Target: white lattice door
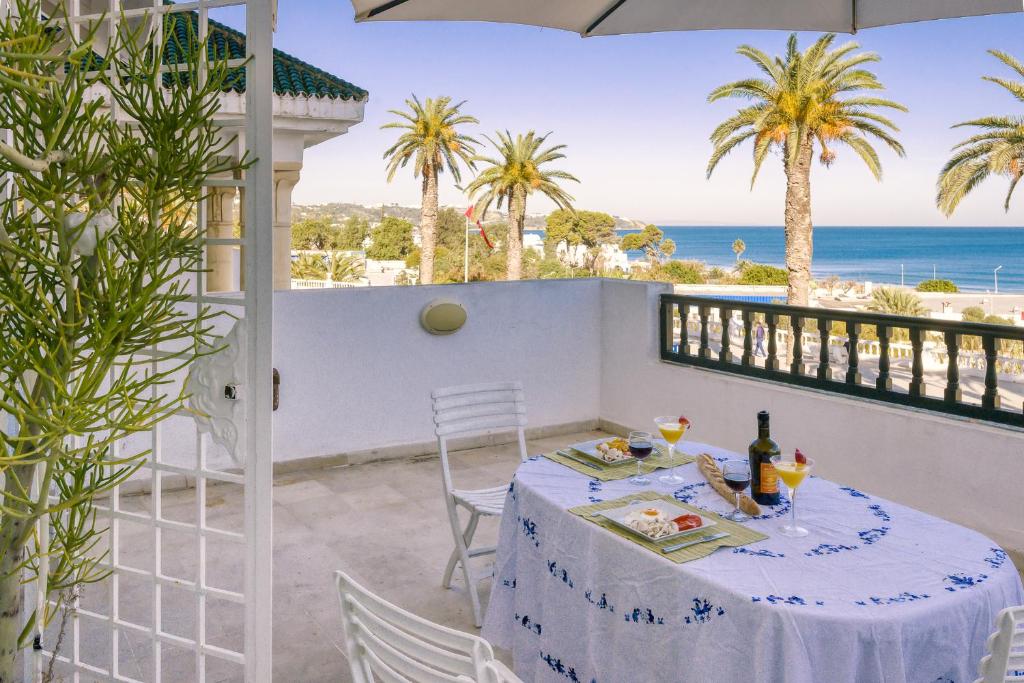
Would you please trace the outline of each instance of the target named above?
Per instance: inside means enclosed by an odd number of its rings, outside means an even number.
[[[191,278],[191,310],[221,312],[216,329],[225,348],[194,376],[176,376],[174,381],[194,391],[207,391],[212,414],[197,421],[195,412],[181,411],[142,436],[150,453],[140,474],[112,491],[99,507],[108,524],[104,561],[112,573],[101,583],[84,587],[65,629],[57,658],[57,681],[140,681],[150,683],[225,681],[259,682],[271,680],[272,458],[271,449],[272,379],[272,31],[275,0],[200,0],[174,4],[160,0],[89,0],[70,0],[66,6],[74,30],[99,19],[115,30],[119,21],[156,30],[166,25],[165,14],[186,16],[204,42],[213,26],[245,49],[227,64],[245,70],[244,108],[224,114],[219,122],[226,137],[238,135],[234,154],[246,155],[252,164],[234,177],[213,177],[205,184],[212,196],[238,192],[241,235],[208,230],[211,223],[225,223],[225,216],[212,216],[210,200],[194,208],[207,255],[240,253],[234,291],[207,292],[209,264],[204,262]],[[57,646],[57,624],[40,631],[33,655],[25,658],[26,680],[40,680]],[[44,593],[30,586],[29,597],[41,607]],[[160,350],[152,351],[152,371],[160,371]],[[230,199],[212,210],[232,211]],[[238,108],[240,86],[231,95]],[[136,439],[123,447],[139,448]]]

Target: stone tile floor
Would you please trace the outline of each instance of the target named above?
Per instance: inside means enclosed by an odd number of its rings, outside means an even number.
[[[291,683],[347,682],[351,680],[343,652],[340,618],[332,572],[341,568],[386,599],[424,617],[455,628],[475,632],[470,606],[458,571],[452,591],[441,588],[441,577],[453,545],[443,500],[439,459],[433,456],[288,473],[274,478],[274,625],[273,680]],[[462,488],[480,488],[509,482],[520,460],[515,443],[452,453],[453,479]],[[208,599],[205,629],[210,643],[240,649],[243,614],[239,605]],[[164,585],[160,609],[164,631],[191,638],[196,631],[196,613],[190,593]],[[187,578],[193,577],[197,546],[194,539],[164,529],[160,538],[163,574]],[[241,591],[242,566],[239,548],[218,545],[210,539],[207,554],[208,584]],[[122,617],[146,625],[151,624],[155,603],[148,580],[121,576],[118,601]],[[241,490],[229,485],[208,487],[206,514],[209,523],[224,529],[241,531]],[[142,681],[153,680],[153,655],[146,637],[120,629],[120,672]],[[122,561],[142,569],[152,569],[155,539],[151,528],[123,522],[120,529]],[[108,625],[82,618],[79,647],[83,660],[104,668],[110,667],[110,638]],[[195,657],[165,644],[160,655],[163,681],[196,681]],[[162,493],[161,506],[165,517],[193,523],[197,512],[195,489]],[[528,441],[531,455],[603,435],[595,430]],[[85,588],[82,607],[106,614],[111,602],[109,586],[99,584]],[[207,657],[207,679],[211,682],[241,681],[238,668]],[[477,533],[477,544],[494,544],[497,536],[497,519],[484,519]],[[135,496],[121,499],[123,508],[148,513],[151,496]],[[480,585],[484,605],[490,586],[485,580]]]
[[[274,479],[274,629],[273,680],[291,683],[350,682],[332,573],[340,567],[386,599],[424,617],[469,632],[477,632],[458,571],[452,591],[441,588],[440,579],[453,545],[442,496],[440,465],[436,455],[290,473]],[[451,457],[454,478],[459,487],[478,488],[508,482],[519,463],[516,445],[510,444],[456,452]],[[208,598],[205,629],[210,643],[236,649],[241,647],[243,614],[240,606]],[[192,593],[165,584],[159,606],[164,631],[193,638],[197,627]],[[242,564],[239,547],[210,540],[207,553],[208,584],[241,592]],[[118,601],[122,617],[148,626],[157,605],[148,579],[121,576]],[[197,550],[196,540],[164,529],[160,539],[163,574],[185,578],[193,576]],[[153,680],[153,652],[146,637],[120,629],[120,672],[141,681]],[[209,487],[205,513],[209,522],[220,528],[241,531],[241,491],[228,484]],[[143,569],[152,569],[155,538],[151,528],[121,523],[121,560]],[[105,668],[110,667],[110,638],[108,626],[82,617],[79,647],[83,660]],[[196,681],[195,657],[166,644],[160,656],[163,681]],[[165,517],[193,523],[198,512],[194,488],[161,494]],[[595,430],[528,441],[531,455],[603,435]],[[211,683],[241,682],[239,668],[207,657],[206,679]],[[108,582],[85,588],[82,606],[107,614],[111,599]],[[495,542],[498,520],[483,520],[477,538],[482,545]],[[122,499],[122,507],[146,513],[153,501],[149,495]],[[490,586],[486,581],[480,583],[484,605]]]

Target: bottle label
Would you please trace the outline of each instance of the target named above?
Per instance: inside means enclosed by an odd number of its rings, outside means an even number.
[[[778,493],[779,489],[778,484],[778,476],[777,471],[771,463],[761,463],[760,470],[760,481],[759,492],[763,494],[773,494]]]

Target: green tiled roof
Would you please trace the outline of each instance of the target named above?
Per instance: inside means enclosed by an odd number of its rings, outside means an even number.
[[[368,97],[368,91],[324,71],[280,50],[273,49],[273,87],[275,94],[285,96],[307,96],[334,99],[363,101]],[[208,19],[208,53],[211,58],[245,58],[245,34],[223,24]],[[179,42],[167,40],[164,47],[164,61],[168,64],[176,64],[181,60],[179,45],[187,44],[190,35],[198,35],[198,14],[194,12],[177,12],[165,15],[165,22],[173,22],[173,30]],[[236,76],[225,90],[239,92],[245,92],[245,72],[239,68]]]

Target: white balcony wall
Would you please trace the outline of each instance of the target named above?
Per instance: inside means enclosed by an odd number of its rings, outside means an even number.
[[[353,462],[434,452],[429,396],[433,387],[513,378],[524,381],[531,428],[550,431],[586,429],[598,423],[653,430],[653,415],[683,413],[695,422],[690,438],[743,452],[755,434],[755,412],[770,410],[773,436],[784,449],[800,448],[817,459],[820,475],[982,531],[1007,548],[1024,554],[1024,432],[870,401],[663,363],[658,358],[658,297],[669,286],[616,280],[582,280],[275,292],[275,364],[282,376],[280,409],[274,414],[274,458],[288,467],[303,466],[306,459],[330,458],[323,463]],[[452,336],[432,336],[419,326],[421,308],[437,297],[459,301],[469,313],[465,327]],[[183,465],[195,461],[195,428],[192,419],[181,417],[165,422],[162,459]],[[218,447],[208,452],[211,467],[232,466],[230,458]],[[141,450],[148,445],[140,436],[133,445]]]
[[[1024,498],[1020,493],[1024,476],[1024,431],[991,426],[967,419],[947,418],[931,413],[703,370],[665,364],[658,359],[658,295],[665,290],[662,286],[607,280],[602,283],[602,383],[601,418],[623,426],[650,428],[652,415],[685,413],[695,424],[689,438],[744,452],[756,433],[756,412],[770,410],[773,437],[784,450],[798,448],[815,458],[819,475],[979,530],[1018,554],[1024,552]]]
[[[575,280],[433,286],[275,292],[275,364],[282,376],[280,409],[275,413],[275,461],[345,454],[350,462],[379,457],[379,448],[391,455],[435,451],[430,399],[432,388],[467,383],[519,379],[524,382],[530,428],[596,424],[600,403],[600,352],[601,281]],[[469,314],[464,327],[454,335],[431,336],[419,324],[420,311],[437,297],[459,301]]]

